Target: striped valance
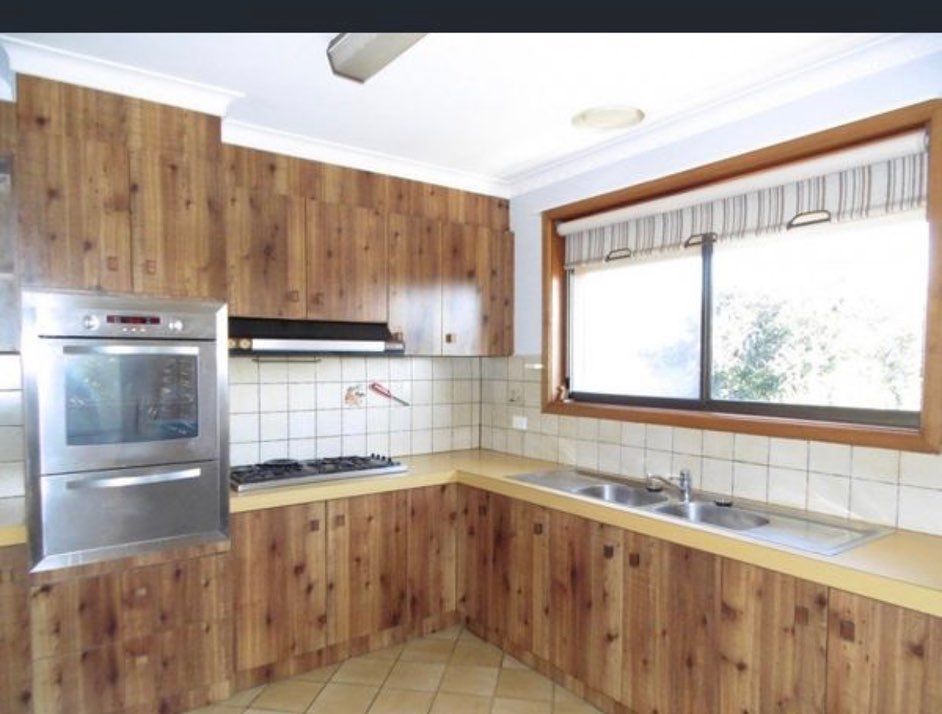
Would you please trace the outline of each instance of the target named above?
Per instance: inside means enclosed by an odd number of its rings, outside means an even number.
[[[565,261],[568,268],[605,261],[606,257],[636,256],[679,249],[692,237],[712,233],[719,241],[782,232],[795,217],[826,210],[832,223],[859,220],[923,208],[926,204],[928,155],[925,150],[825,174],[668,210],[568,232],[561,230],[565,237]]]

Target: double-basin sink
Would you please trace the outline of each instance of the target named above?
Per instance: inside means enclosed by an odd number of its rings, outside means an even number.
[[[571,495],[600,501],[609,505],[677,520],[722,531],[731,531],[750,538],[823,555],[834,555],[889,533],[890,529],[826,516],[818,516],[765,505],[742,507],[732,505],[729,499],[715,498],[709,494],[696,494],[688,501],[673,497],[665,488],[653,490],[645,483],[580,469],[565,469],[520,475],[517,480]]]

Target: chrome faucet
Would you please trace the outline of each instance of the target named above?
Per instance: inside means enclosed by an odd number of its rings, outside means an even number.
[[[646,474],[646,487],[650,490],[657,490],[653,488],[655,483],[659,482],[678,489],[682,497],[683,503],[690,503],[692,495],[692,477],[689,469],[681,469],[678,477],[666,477],[650,474]]]

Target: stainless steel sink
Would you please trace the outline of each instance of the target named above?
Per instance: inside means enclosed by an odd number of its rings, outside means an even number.
[[[770,524],[769,519],[761,515],[735,507],[719,506],[713,503],[700,501],[694,501],[687,503],[679,502],[666,504],[650,510],[696,523],[702,523],[738,531],[747,530]]]
[[[651,492],[644,489],[616,483],[605,483],[576,488],[572,493],[622,505],[639,507],[648,506],[668,501],[668,497],[659,493]]]

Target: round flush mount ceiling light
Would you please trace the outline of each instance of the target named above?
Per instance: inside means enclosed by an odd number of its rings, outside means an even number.
[[[633,126],[641,122],[645,115],[640,108],[626,106],[604,106],[590,108],[582,111],[573,116],[572,121],[573,126],[583,129],[600,130],[612,130],[621,129]]]

